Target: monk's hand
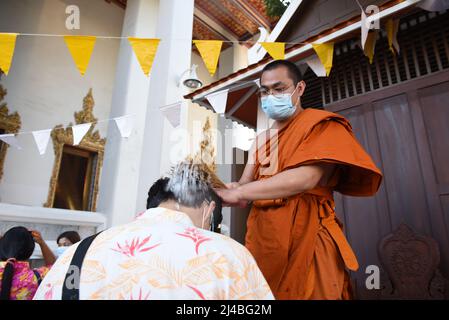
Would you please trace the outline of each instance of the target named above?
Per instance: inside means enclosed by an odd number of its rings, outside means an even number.
[[[240,183],[236,182],[233,182],[226,184],[226,188],[230,189],[234,189],[240,186]]]
[[[244,200],[240,198],[240,194],[235,187],[234,189],[215,189],[215,191],[218,195],[223,201],[223,206],[232,207],[237,207],[244,208],[248,205],[248,201]]]

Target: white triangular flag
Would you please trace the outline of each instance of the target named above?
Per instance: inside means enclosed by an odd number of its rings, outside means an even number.
[[[36,144],[40,155],[44,155],[46,151],[52,130],[50,129],[46,129],[48,130],[33,131],[32,133]]]
[[[174,128],[178,127],[180,125],[181,117],[181,109],[184,105],[184,102],[181,101],[176,103],[169,105],[161,107],[160,110],[164,116],[170,123],[173,127]]]
[[[207,95],[206,98],[208,100],[215,111],[215,112],[220,114],[224,114],[226,110],[227,100],[229,90],[227,89],[225,90],[224,90]]]
[[[4,134],[0,135],[0,140],[1,140],[9,145],[10,145],[18,149],[18,150],[22,150],[22,148],[19,143],[16,137],[15,138],[15,134]]]
[[[134,127],[134,116],[129,115],[117,118],[114,119],[114,120],[120,132],[122,138],[128,138],[131,134]]]
[[[73,145],[78,145],[84,137],[89,130],[91,126],[91,123],[87,123],[78,125],[72,127],[73,137]]]
[[[254,130],[242,125],[235,122],[233,122],[233,134],[232,147],[240,149],[246,151],[250,150],[256,135]]]
[[[326,77],[326,71],[324,66],[317,55],[315,55],[310,58],[306,59],[305,61],[307,64],[318,77]]]
[[[365,47],[365,44],[368,36],[369,28],[370,30],[370,25],[368,24],[367,17],[364,11],[362,11],[361,16],[361,39],[362,49],[366,48]]]

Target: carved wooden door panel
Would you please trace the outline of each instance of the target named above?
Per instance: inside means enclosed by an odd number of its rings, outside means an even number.
[[[326,109],[342,114],[350,120],[357,138],[369,153],[384,175],[382,186],[375,197],[363,198],[348,197],[335,193],[338,214],[345,223],[346,234],[358,257],[361,269],[353,275],[359,298],[379,298],[380,291],[366,289],[365,282],[367,275],[364,270],[370,265],[381,265],[378,253],[379,242],[387,235],[396,230],[401,223],[405,223],[420,235],[433,237],[438,245],[441,259],[439,266],[444,276],[449,278],[449,165],[449,103],[449,71],[444,71],[439,73],[370,93],[328,106]]]

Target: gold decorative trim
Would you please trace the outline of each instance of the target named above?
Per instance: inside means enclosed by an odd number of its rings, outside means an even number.
[[[80,143],[76,147],[89,151],[98,153],[95,171],[95,175],[93,183],[94,187],[90,211],[95,211],[96,207],[99,188],[99,179],[104,157],[104,149],[106,142],[106,138],[101,138],[98,130],[94,131],[97,120],[93,114],[93,109],[95,104],[91,88],[83,100],[83,107],[82,111],[74,113],[74,116],[76,125],[87,123],[92,123],[91,127]],[[55,160],[49,187],[49,191],[47,201],[44,205],[44,207],[53,207],[56,189],[63,151],[64,145],[68,145],[73,146],[73,134],[71,128],[66,128],[62,125],[56,125],[51,134],[55,156]],[[74,126],[70,122],[68,126]]]
[[[0,83],[0,129],[4,130],[5,134],[17,133],[21,127],[21,120],[19,114],[16,112],[10,114],[7,105],[3,100],[7,93],[7,89],[6,91]],[[7,150],[9,145],[3,142],[0,148],[0,181],[3,174],[4,163],[6,158]],[[0,80],[2,75],[0,70]]]
[[[200,152],[199,156],[202,160],[205,163],[209,166],[212,171],[216,172],[215,155],[215,149],[213,145],[213,141],[211,128],[210,119],[208,116],[202,130],[203,135],[203,139],[200,144]]]
[[[220,179],[217,174],[217,169],[215,161],[216,155],[214,145],[213,146],[212,127],[210,121],[210,117],[207,118],[203,127],[202,130],[203,139],[200,143],[200,150],[195,154],[193,158],[187,157],[188,160],[193,160],[194,163],[203,165],[203,169],[210,174],[211,183],[214,188],[226,188],[225,184]]]

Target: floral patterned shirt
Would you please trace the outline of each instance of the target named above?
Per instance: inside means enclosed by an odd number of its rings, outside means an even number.
[[[24,261],[18,261],[14,263],[14,272],[10,295],[10,300],[32,300],[38,288],[38,280],[34,272],[34,271],[38,272],[42,280],[50,269],[50,266],[46,266],[34,269],[31,269],[29,263]],[[3,278],[3,272],[6,265],[5,261],[0,262],[0,291],[1,289],[1,282]]]
[[[81,272],[80,299],[98,299],[103,300],[128,299],[132,300],[163,299],[274,299],[269,287],[254,259],[246,248],[228,237],[195,227],[190,218],[184,213],[163,208],[153,208],[148,210],[131,223],[104,231],[94,240],[86,255]],[[78,243],[68,249],[57,261],[43,282],[35,296],[36,300],[61,300],[63,281]]]

